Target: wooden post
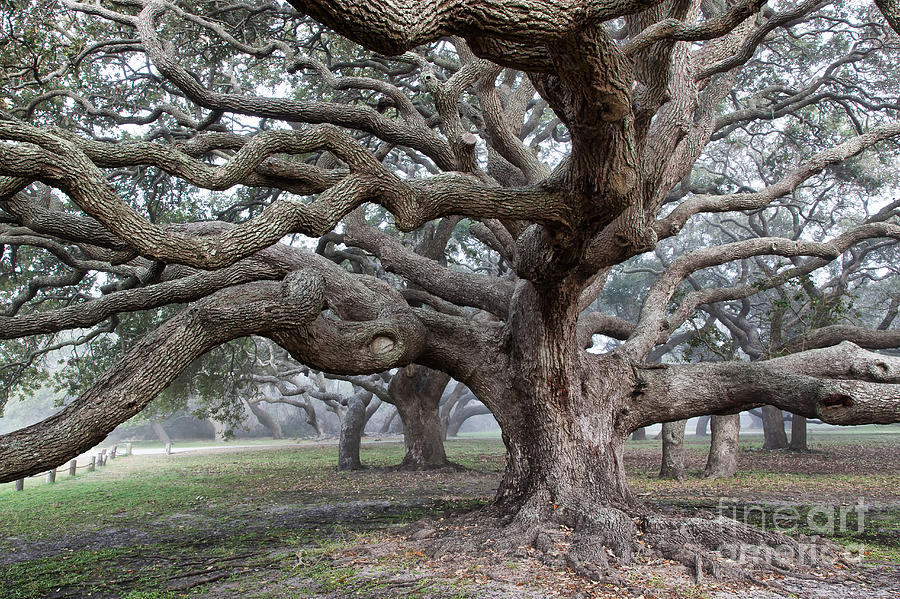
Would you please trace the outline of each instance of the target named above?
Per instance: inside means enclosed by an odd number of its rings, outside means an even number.
[[[131,456],[132,454],[132,442],[131,444],[130,442],[126,444],[126,451],[125,455],[127,456]]]
[[[55,468],[47,472],[47,476],[46,480],[48,484],[52,484],[55,483],[56,477],[56,472]]]
[[[172,452],[172,445],[170,442],[165,444],[165,451],[166,455],[170,455]]]
[[[98,465],[102,467],[106,465],[106,461],[107,451],[106,449],[102,449],[100,454],[98,462]]]
[[[96,456],[92,456],[90,462],[88,466],[88,471],[91,472],[95,470],[96,464],[97,459]]]
[[[17,479],[15,482],[15,490],[18,491],[23,491],[24,487],[24,479]]]
[[[69,475],[73,477],[76,475],[77,465],[77,459],[72,459],[69,465]]]
[[[117,451],[117,446],[115,445],[111,448],[110,453],[110,458],[115,460]]]

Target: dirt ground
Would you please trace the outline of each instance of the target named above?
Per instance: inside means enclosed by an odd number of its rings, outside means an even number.
[[[652,441],[631,444],[626,461],[634,488],[651,508],[671,514],[722,513],[765,527],[775,509],[796,508],[803,522],[815,507],[851,510],[862,496],[866,504],[865,527],[854,519],[830,536],[847,548],[846,562],[794,576],[772,572],[738,584],[695,579],[689,568],[639,552],[633,564],[621,569],[619,583],[590,582],[567,569],[548,566],[536,550],[524,543],[515,553],[493,554],[490,544],[465,554],[440,549],[433,540],[447,533],[489,539],[493,534],[490,520],[472,513],[488,504],[504,461],[499,441],[460,441],[447,444],[451,457],[471,470],[410,473],[385,469],[401,457],[399,444],[382,443],[366,447],[362,460],[374,466],[357,474],[335,472],[333,447],[292,447],[181,454],[176,456],[136,456],[117,460],[100,472],[14,493],[0,485],[0,598],[83,598],[172,599],[187,597],[250,599],[258,598],[420,597],[424,598],[659,597],[770,599],[789,596],[816,599],[897,598],[900,588],[900,435],[818,444],[812,454],[742,450],[740,475],[730,481],[662,481],[654,477],[660,447]],[[701,470],[704,457],[702,444],[688,446],[688,469]]]

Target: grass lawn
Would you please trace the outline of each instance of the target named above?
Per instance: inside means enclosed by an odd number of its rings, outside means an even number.
[[[505,462],[500,439],[467,437],[447,443],[449,459],[472,469],[468,472],[409,473],[386,470],[403,458],[402,442],[363,444],[362,461],[371,468],[353,473],[336,472],[337,446],[285,443],[278,447],[223,450],[166,455],[141,455],[112,459],[105,468],[71,478],[61,473],[53,486],[39,478],[27,479],[25,492],[14,492],[12,483],[0,485],[0,598],[123,597],[130,599],[170,599],[215,591],[241,597],[326,597],[331,586],[352,582],[363,596],[381,596],[354,572],[332,572],[318,556],[331,547],[352,544],[359,538],[419,519],[483,505],[490,500]],[[801,525],[813,506],[853,505],[860,496],[873,505],[860,532],[852,518],[832,536],[841,543],[865,543],[870,562],[900,561],[900,436],[878,428],[853,434],[843,431],[810,434],[811,453],[762,452],[755,437],[744,436],[738,477],[710,482],[694,476],[682,481],[658,480],[659,441],[629,442],[626,463],[634,490],[646,501],[665,509],[715,509],[723,497],[736,516],[756,524],[766,524],[774,511],[789,504],[797,507]],[[478,597],[478,590],[457,584],[431,583],[421,590],[425,597]],[[707,440],[688,437],[687,467],[695,473],[702,470]],[[259,594],[263,588],[278,588],[280,594]]]

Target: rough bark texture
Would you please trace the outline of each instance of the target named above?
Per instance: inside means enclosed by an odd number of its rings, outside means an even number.
[[[738,451],[739,445],[740,417],[739,413],[730,415],[716,415],[711,417],[711,428],[710,449],[707,463],[704,472],[704,477],[711,478],[729,477],[734,475],[737,469]]]
[[[660,472],[660,478],[680,479],[684,477],[684,439],[686,420],[679,420],[679,421],[663,423],[662,428],[662,458]]]
[[[770,405],[762,406],[764,441],[763,449],[770,450],[776,450],[785,449],[789,446],[787,435],[785,431],[784,420],[782,410]]]

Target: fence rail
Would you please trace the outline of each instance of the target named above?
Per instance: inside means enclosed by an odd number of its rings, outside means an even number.
[[[67,466],[62,469],[53,469],[41,474],[34,475],[26,478],[33,478],[46,477],[47,484],[51,484],[55,483],[57,474],[68,472],[70,477],[76,476],[77,470],[86,468],[88,472],[95,471],[97,467],[102,467],[106,465],[108,459],[114,459],[117,457],[118,445],[114,445],[109,449],[101,449],[98,454],[90,457],[90,461],[81,465],[77,465],[77,458],[70,461]],[[25,477],[15,481],[15,491],[24,491]],[[124,446],[124,451],[123,456],[128,456],[132,455],[132,444],[127,442]]]

